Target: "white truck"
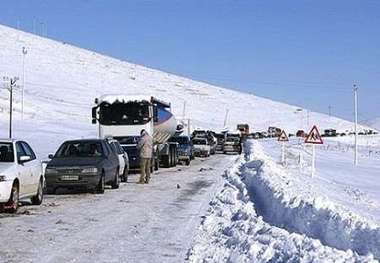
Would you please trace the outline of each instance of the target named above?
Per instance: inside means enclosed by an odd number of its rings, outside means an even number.
[[[151,164],[157,170],[159,166],[170,167],[174,166],[178,163],[177,150],[177,143],[168,142],[169,139],[176,134],[177,128],[177,122],[174,116],[171,112],[171,104],[167,103],[150,96],[136,95],[105,95],[95,100],[95,105],[92,109],[92,123],[98,123],[99,138],[104,138],[111,136],[119,141],[128,154],[129,158],[130,169],[135,170],[139,169],[139,155],[137,149],[137,143],[140,137],[140,133],[142,129],[146,130],[153,138],[154,146],[154,159]]]

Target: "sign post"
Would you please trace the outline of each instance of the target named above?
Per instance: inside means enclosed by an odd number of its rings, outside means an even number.
[[[283,130],[279,137],[278,136],[278,141],[282,143],[282,153],[281,162],[284,166],[285,164],[285,143],[289,141],[289,139],[287,135],[284,130]]]
[[[305,140],[305,143],[310,144],[312,144],[312,155],[311,172],[311,176],[314,177],[316,169],[315,166],[315,160],[316,156],[315,145],[318,144],[323,144],[323,141],[318,129],[315,125],[314,125]]]

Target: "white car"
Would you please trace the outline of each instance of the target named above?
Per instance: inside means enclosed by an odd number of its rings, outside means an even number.
[[[42,167],[31,147],[26,142],[12,139],[0,139],[0,207],[11,212],[16,212],[19,204],[19,200],[29,198],[30,198],[33,205],[41,205],[43,198],[43,192],[44,178],[42,172]]]
[[[195,138],[191,141],[193,142],[194,154],[196,156],[202,156],[206,157],[210,156],[211,151],[211,147],[208,142],[207,139],[203,138]]]
[[[107,140],[114,152],[118,155],[119,163],[119,174],[122,182],[126,182],[127,180],[128,175],[129,171],[129,160],[128,155],[124,150],[120,144],[117,140],[108,138]]]

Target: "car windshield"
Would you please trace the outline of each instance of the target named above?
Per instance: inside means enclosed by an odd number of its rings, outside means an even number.
[[[79,141],[77,142],[65,142],[58,150],[55,156],[56,158],[60,158],[91,157],[98,157],[102,156],[103,152],[103,150],[100,142],[84,141]]]
[[[196,145],[206,145],[206,140],[201,140],[197,139],[199,140],[193,140],[193,144]]]
[[[5,143],[1,142],[0,145],[0,162],[14,162],[14,152],[12,143]]]
[[[230,137],[231,138],[227,138],[226,141],[229,142],[239,142],[239,139],[238,138]]]
[[[115,139],[122,145],[133,144],[137,144],[140,138],[140,136],[127,136],[125,137],[114,137],[114,139]]]

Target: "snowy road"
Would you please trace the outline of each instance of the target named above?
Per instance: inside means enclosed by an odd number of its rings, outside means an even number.
[[[137,175],[131,175],[130,183],[122,184],[119,190],[108,190],[104,195],[80,194],[48,195],[41,207],[25,205],[21,208],[19,214],[15,216],[0,214],[0,238],[2,245],[0,252],[0,262],[183,262],[190,247],[193,235],[208,207],[211,199],[223,182],[221,176],[237,157],[217,155],[205,161],[197,159],[193,163],[191,167],[180,166],[170,169],[163,169],[156,173],[149,185],[137,185]]]

